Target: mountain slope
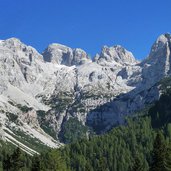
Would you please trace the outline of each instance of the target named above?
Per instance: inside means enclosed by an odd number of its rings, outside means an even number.
[[[33,48],[24,44],[19,40],[15,38],[0,41],[0,117],[3,130],[9,129],[15,134],[20,131],[32,137],[37,139],[44,144],[52,147],[56,147],[60,146],[59,139],[62,140],[60,136],[66,128],[67,122],[71,122],[70,118],[77,119],[82,126],[84,131],[84,126],[93,127],[97,133],[102,133],[112,128],[113,126],[124,122],[125,116],[143,108],[144,106],[152,103],[159,98],[160,94],[159,86],[158,82],[164,77],[170,75],[170,64],[171,38],[170,34],[163,34],[155,42],[148,57],[142,62],[137,61],[131,53],[121,46],[103,47],[101,52],[92,60],[88,57],[85,51],[78,49],[72,49],[66,46],[58,44],[50,44],[41,55]]]
[[[163,138],[164,144],[162,144],[160,140],[157,147],[162,145],[162,149],[167,148],[168,153],[165,157],[170,157],[171,128],[171,77],[167,77],[160,82],[160,89],[163,93],[159,99],[151,106],[144,110],[142,110],[132,116],[128,117],[126,121],[125,125],[115,127],[109,132],[104,135],[89,137],[89,139],[83,139],[74,143],[70,144],[63,149],[59,149],[64,155],[67,162],[68,167],[75,171],[82,170],[102,170],[121,171],[138,170],[149,171],[150,166],[151,166],[153,161],[152,159],[154,154],[152,153],[156,135],[160,134]],[[165,164],[166,168],[162,167],[161,171],[162,170],[169,170],[171,166],[167,160],[165,160]],[[160,159],[163,159],[162,156],[163,151],[159,152]],[[139,168],[133,169],[135,163]],[[136,162],[138,157],[138,165]]]

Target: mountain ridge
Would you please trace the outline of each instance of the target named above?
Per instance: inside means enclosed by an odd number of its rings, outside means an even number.
[[[163,34],[156,40],[151,49],[149,56],[143,61],[137,61],[131,53],[119,45],[110,47],[104,46],[101,52],[91,60],[86,52],[79,48],[73,49],[66,46],[52,43],[41,55],[32,47],[24,44],[19,40],[15,38],[0,41],[0,117],[4,130],[7,128],[14,132],[21,129],[24,133],[31,135],[34,131],[38,139],[47,146],[58,147],[60,144],[60,136],[63,132],[63,128],[70,118],[76,118],[83,126],[93,127],[95,132],[102,133],[110,129],[116,124],[123,123],[125,115],[130,114],[142,108],[147,104],[152,103],[160,97],[160,91],[157,84],[162,78],[170,75],[171,70],[171,49],[170,42],[171,44],[170,34]],[[47,142],[43,141],[47,136]],[[49,133],[54,136],[49,137]]]

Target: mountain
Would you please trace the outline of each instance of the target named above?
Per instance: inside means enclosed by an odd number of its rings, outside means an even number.
[[[78,48],[74,49],[60,44],[52,44],[47,47],[42,54],[41,54],[31,47],[26,45],[16,38],[12,38],[0,41],[0,112],[1,134],[4,140],[17,144],[20,143],[24,150],[29,151],[35,149],[37,144],[45,145],[52,147],[57,147],[61,146],[63,142],[68,143],[72,141],[70,137],[79,138],[87,135],[93,127],[93,132],[100,133],[106,132],[116,125],[124,122],[124,117],[149,105],[159,98],[161,93],[159,83],[162,78],[170,75],[171,57],[171,35],[167,33],[162,35],[156,40],[151,49],[149,56],[144,61],[137,61],[134,57],[132,53],[119,45],[111,47],[104,46],[99,54],[94,57],[94,59],[90,59],[87,53],[83,50]],[[33,145],[32,142],[38,143]]]
[[[80,65],[85,63],[87,62],[91,62],[91,60],[88,56],[86,52],[83,50],[78,48],[74,49],[72,49],[68,47],[63,45],[57,44],[54,43],[54,44],[49,45],[47,49],[42,53],[43,56],[45,61],[68,66],[76,65]]]
[[[171,108],[170,104],[171,100],[171,76],[160,80],[160,89],[162,92],[161,98],[153,104],[127,118],[124,125],[117,126],[107,133],[99,136],[91,136],[88,138],[82,139],[58,149],[54,149],[44,150],[40,155],[36,155],[31,157],[22,152],[17,148],[11,149],[11,145],[0,141],[1,145],[0,162],[0,169],[12,169],[21,168],[25,170],[63,170],[61,171],[70,170],[78,171],[81,170],[95,170],[102,171],[106,170],[117,171],[128,171],[133,170],[137,171],[144,170],[142,171],[157,170],[170,170],[171,167],[170,162],[171,157],[170,152],[171,144],[170,146],[171,138]],[[24,165],[20,164],[24,162]]]
[[[157,101],[153,105],[149,106],[142,110],[136,113],[130,117],[126,118],[126,123],[123,125],[117,126],[107,133],[103,135],[91,137],[87,139],[80,140],[70,144],[59,150],[67,163],[69,170],[96,170],[100,171],[104,170],[117,171],[144,171],[155,170],[168,171],[171,167],[170,162],[171,154],[170,156],[171,128],[171,77],[161,79],[160,84],[160,89],[163,93]]]

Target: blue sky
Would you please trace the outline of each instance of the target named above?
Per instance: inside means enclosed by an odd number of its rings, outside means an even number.
[[[20,39],[25,43],[34,47],[41,53],[49,44],[54,42],[64,44],[74,48],[78,47],[83,49],[93,57],[95,53],[100,52],[102,46],[105,45],[112,46],[118,44],[133,52],[136,58],[141,59],[147,56],[154,41],[161,34],[167,32],[171,32],[171,0],[0,0],[0,39],[4,39],[12,37],[16,37]]]

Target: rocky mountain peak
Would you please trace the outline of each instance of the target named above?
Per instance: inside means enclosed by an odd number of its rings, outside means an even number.
[[[1,41],[0,46],[4,47],[2,48],[7,48],[14,52],[16,52],[16,51],[21,49],[24,45],[19,39],[15,38],[8,38],[10,39],[3,40]]]
[[[152,54],[163,48],[167,46],[170,46],[171,42],[171,35],[169,33],[165,33],[165,34],[160,35],[157,39],[153,45],[151,49],[151,54]]]
[[[119,45],[111,47],[103,46],[101,53],[97,54],[92,62],[85,51],[78,48],[74,49],[60,44],[50,44],[47,48],[41,55],[33,48],[24,44],[20,40],[13,38],[0,41],[0,124],[2,120],[4,126],[8,123],[9,119],[5,120],[6,115],[5,111],[12,113],[19,117],[26,126],[32,126],[31,131],[41,130],[41,125],[44,124],[58,136],[63,130],[63,125],[72,117],[91,127],[95,124],[95,128],[100,128],[103,132],[109,129],[118,122],[121,123],[125,114],[129,114],[144,107],[145,104],[149,104],[158,98],[158,87],[154,86],[164,77],[170,74],[171,62],[171,57],[170,34],[163,34],[155,42],[148,58],[139,64],[131,52]],[[44,138],[40,137],[40,132],[38,138],[45,143]],[[16,127],[20,127],[16,121]],[[51,138],[47,141],[51,144]],[[25,112],[27,108],[31,110]],[[29,127],[25,127],[25,132]],[[13,121],[9,121],[13,125]]]
[[[154,43],[151,49],[149,56],[141,63],[142,65],[143,71],[142,73],[144,82],[147,82],[149,86],[150,86],[161,79],[165,76],[167,76],[171,74],[171,35],[168,33],[160,35]]]
[[[54,43],[52,44],[50,44],[45,50],[42,54],[44,59],[46,62],[50,62],[58,64],[64,64],[65,60],[65,56],[67,55],[71,56],[69,55],[72,54],[72,49],[66,46],[60,44]]]
[[[71,65],[78,65],[83,64],[87,62],[91,62],[91,60],[88,55],[85,51],[79,48],[75,48],[77,49],[73,49],[73,59],[71,63]]]
[[[111,47],[105,46],[103,47],[98,59],[98,60],[96,59],[98,63],[102,64],[105,63],[110,63],[114,65],[132,65],[137,63],[137,62],[132,53],[126,50],[126,49],[119,45],[118,45]],[[97,59],[97,54],[96,57]]]
[[[16,46],[23,43],[20,41],[20,39],[13,37],[8,39],[7,39],[2,42],[6,42],[4,43],[12,45],[14,46]]]
[[[163,64],[163,62],[165,63],[167,59],[168,61],[170,57],[171,45],[171,35],[168,33],[160,35],[154,43],[152,47],[149,55],[147,59],[145,59],[145,62],[152,64],[152,63],[154,64],[155,63],[159,63],[161,66],[161,61]]]
[[[8,38],[10,39],[2,40],[0,42],[0,49],[4,51],[5,50],[6,54],[8,50],[8,54],[11,53],[15,60],[16,59],[18,61],[26,61],[31,63],[32,62],[36,60],[40,60],[43,61],[43,57],[38,53],[36,49],[30,46],[28,46],[21,42],[19,39],[15,38]]]
[[[74,49],[71,48],[60,44],[54,44],[56,43],[49,45],[47,49],[45,49],[45,50],[42,54],[46,62],[50,62],[58,64],[67,65],[65,66],[79,65],[85,63],[85,62],[90,61],[90,59],[87,54],[84,50],[78,48]]]

